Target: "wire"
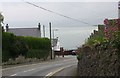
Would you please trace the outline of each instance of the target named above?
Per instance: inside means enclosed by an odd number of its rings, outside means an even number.
[[[44,10],[58,15],[72,20],[83,23],[84,24],[90,25],[93,26],[95,26],[88,23],[74,18],[61,14],[47,9],[39,6],[30,2],[27,2],[23,0],[25,3],[32,5],[36,7]]]

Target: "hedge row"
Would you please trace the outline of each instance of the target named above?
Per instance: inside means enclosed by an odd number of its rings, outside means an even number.
[[[36,58],[40,59],[43,58],[47,58],[49,54],[50,50],[50,45],[51,47],[50,40],[47,38],[37,38],[31,37],[15,36],[14,34],[10,33],[3,32],[2,35],[2,60],[3,62],[7,61],[11,58],[14,59],[18,57],[20,55],[25,56],[27,58]]]

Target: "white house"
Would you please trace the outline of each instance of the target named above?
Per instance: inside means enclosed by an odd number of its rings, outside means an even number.
[[[52,39],[52,50],[55,51],[60,51],[60,43],[58,39],[58,37],[54,39]]]

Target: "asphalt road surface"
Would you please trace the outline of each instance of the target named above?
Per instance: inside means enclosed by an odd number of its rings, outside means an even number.
[[[2,69],[2,76],[6,77],[5,76],[7,77],[5,78],[9,77],[13,77],[16,76],[20,77],[21,76],[41,76],[45,77],[54,76],[69,76],[75,73],[70,74],[72,73],[70,72],[74,72],[76,70],[77,62],[76,56],[66,56],[63,58],[61,57],[57,58],[58,60],[43,62],[44,63],[39,63],[27,65],[24,65],[13,67]]]

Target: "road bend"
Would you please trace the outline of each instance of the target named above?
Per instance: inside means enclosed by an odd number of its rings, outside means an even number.
[[[68,69],[72,68],[72,69],[77,66],[77,61],[76,56],[72,56],[72,55],[70,56],[65,56],[64,58],[60,57],[57,58],[58,60],[44,62],[42,63],[38,63],[34,64],[24,65],[13,67],[2,69],[2,76],[10,77],[15,76],[46,76],[44,77],[49,76],[55,75],[56,72],[58,76],[59,75],[59,76],[62,75],[63,72],[62,71],[63,69],[64,71],[65,72],[71,72],[68,70],[64,70],[65,69],[70,68]],[[59,71],[61,73],[59,74],[58,73]],[[65,76],[68,74],[69,77],[69,74],[67,73]]]

